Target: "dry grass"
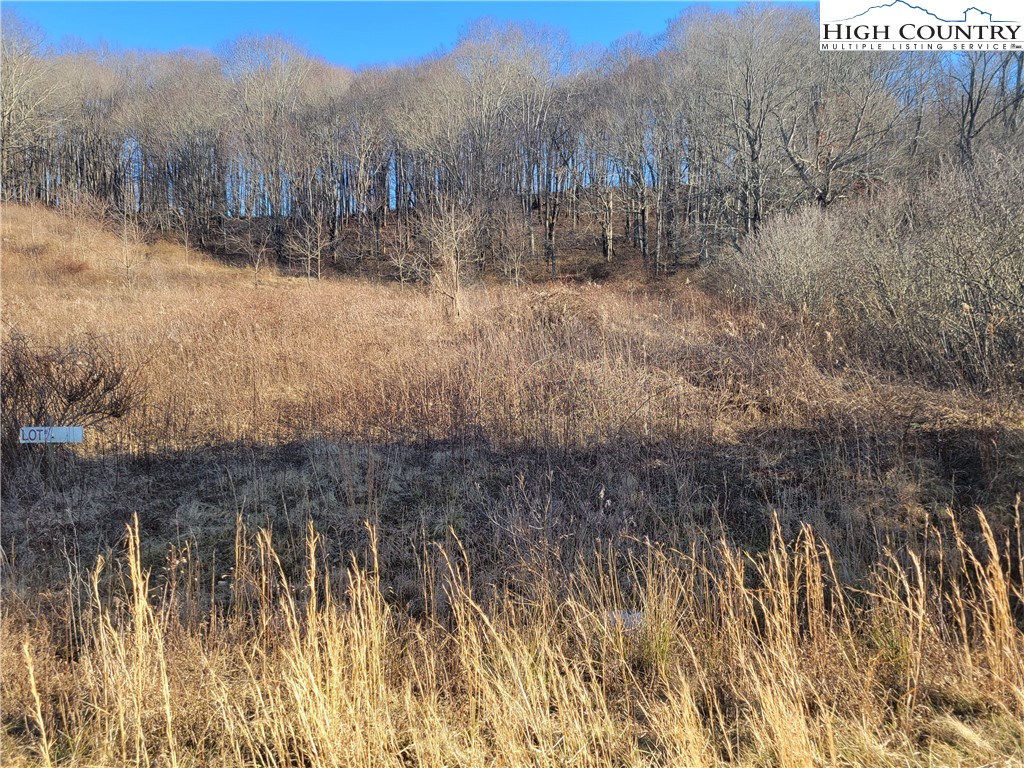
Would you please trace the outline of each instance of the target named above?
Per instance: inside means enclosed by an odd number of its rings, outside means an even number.
[[[240,535],[224,600],[204,606],[192,552],[177,553],[158,576],[143,567],[137,526],[129,530],[122,556],[67,584],[66,597],[43,614],[9,601],[4,613],[5,750],[12,760],[50,764],[397,766],[619,766],[1010,765],[1024,756],[1024,641],[1012,615],[1022,590],[1008,581],[1020,567],[987,531],[983,560],[958,539],[946,573],[927,575],[916,552],[893,553],[875,565],[863,590],[840,586],[830,550],[807,528],[789,545],[777,531],[765,553],[748,556],[725,543],[704,541],[685,553],[647,543],[631,556],[607,549],[554,584],[539,578],[540,597],[529,599],[507,588],[475,593],[466,561],[444,549],[424,552],[420,574],[431,609],[414,619],[386,600],[373,557],[364,565],[330,559],[319,534],[308,532],[304,578],[289,582],[267,532]],[[57,641],[55,620],[76,627],[68,646]]]
[[[245,272],[220,265],[194,252],[186,265],[181,249],[162,243],[149,247],[130,286],[123,284],[116,264],[103,265],[103,250],[117,248],[116,238],[96,230],[83,237],[93,246],[77,256],[88,268],[70,273],[51,255],[68,224],[52,212],[8,206],[4,213],[4,328],[17,328],[39,344],[58,344],[89,336],[106,338],[122,350],[126,362],[143,368],[149,406],[106,435],[117,447],[137,450],[181,448],[238,441],[273,443],[321,434],[380,440],[441,439],[471,428],[501,446],[539,443],[575,447],[615,440],[626,434],[652,439],[700,429],[725,440],[751,428],[798,427],[826,419],[840,424],[913,418],[915,427],[1012,423],[1021,416],[1019,405],[893,385],[837,362],[824,369],[829,350],[807,351],[815,336],[809,322],[796,318],[785,325],[736,308],[688,284],[551,287],[539,289],[476,288],[465,291],[466,322],[445,323],[443,303],[426,291],[349,281],[313,282],[265,275],[257,288]]]
[[[351,281],[310,282],[233,269],[167,243],[145,246],[126,277],[115,236],[80,218],[6,205],[3,214],[4,337],[16,329],[37,345],[58,346],[98,337],[141,374],[145,406],[95,432],[77,453],[32,454],[8,473],[4,493],[3,711],[5,764],[412,766],[1015,765],[1024,756],[1024,653],[1019,494],[1024,488],[1024,411],[1016,400],[929,389],[859,368],[808,317],[741,310],[687,282],[465,289],[462,322],[446,321],[442,301],[424,290]]]

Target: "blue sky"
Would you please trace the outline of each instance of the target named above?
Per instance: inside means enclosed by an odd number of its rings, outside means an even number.
[[[477,2],[48,2],[4,2],[2,8],[15,10],[23,19],[41,26],[49,43],[56,45],[75,39],[92,46],[102,41],[119,48],[169,51],[184,47],[215,49],[219,44],[247,34],[279,34],[333,63],[355,68],[371,64],[400,63],[451,47],[469,22],[487,16],[510,21],[528,21],[565,28],[576,45],[598,44],[604,46],[632,31],[654,36],[664,31],[668,21],[692,5],[703,4],[722,9],[736,7],[737,2],[691,3],[666,0],[659,2]]]

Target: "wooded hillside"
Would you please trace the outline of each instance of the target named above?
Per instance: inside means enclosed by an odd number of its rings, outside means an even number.
[[[129,230],[158,228],[227,255],[277,263],[318,277],[327,264],[346,269],[373,269],[406,279],[424,277],[440,262],[466,262],[519,279],[524,260],[544,258],[556,275],[564,222],[589,214],[607,260],[615,259],[615,238],[625,235],[652,273],[663,272],[695,258],[705,262],[777,213],[811,202],[823,207],[898,179],[926,178],[941,167],[969,165],[984,147],[1020,146],[1024,103],[1024,53],[823,53],[816,49],[816,18],[801,9],[749,6],[735,13],[695,11],[680,16],[654,41],[626,37],[607,50],[575,49],[559,30],[481,21],[466,32],[452,51],[400,67],[349,71],[327,63],[279,38],[242,38],[211,51],[155,52],[51,49],[9,10],[3,15],[2,197],[7,200],[100,208]]]

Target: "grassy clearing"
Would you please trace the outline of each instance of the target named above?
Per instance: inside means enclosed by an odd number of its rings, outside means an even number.
[[[1013,765],[1024,757],[1024,639],[1021,632],[1020,492],[1024,489],[1024,410],[1012,392],[989,396],[922,387],[860,363],[806,313],[744,309],[685,279],[652,283],[626,277],[600,285],[466,288],[461,323],[447,321],[441,300],[425,290],[352,281],[311,282],[233,269],[168,243],[142,247],[126,271],[115,234],[47,210],[3,208],[4,339],[17,332],[39,348],[103,342],[136,377],[143,405],[96,431],[79,451],[26,452],[4,467],[3,622],[4,760],[14,764],[465,765]]]

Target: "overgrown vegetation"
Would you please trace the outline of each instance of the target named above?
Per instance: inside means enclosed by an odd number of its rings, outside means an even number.
[[[837,347],[861,360],[941,385],[967,385],[983,390],[1024,384],[1024,195],[1024,154],[1018,151],[985,155],[969,169],[951,170],[925,182],[887,185],[872,195],[824,210],[809,208],[773,220],[729,263],[729,272],[745,294],[770,302],[781,302],[825,324]]]
[[[1022,757],[1019,501],[1024,484],[1023,412],[1014,391],[926,387],[855,362],[855,351],[827,341],[828,307],[792,312],[764,301],[744,309],[684,278],[658,282],[618,272],[606,285],[463,286],[460,320],[442,295],[414,287],[262,276],[259,282],[196,251],[158,242],[143,246],[130,284],[106,254],[120,234],[41,208],[9,206],[2,210],[7,341],[51,355],[99,338],[146,399],[60,458],[59,472],[18,476],[3,486],[3,749],[9,764],[98,764],[523,765],[1011,765]],[[58,244],[77,237],[76,270]]]
[[[2,440],[2,458],[6,475],[26,458],[30,448],[18,446],[20,426],[47,426],[73,424],[91,429],[101,427],[110,420],[125,417],[141,402],[141,394],[135,380],[136,374],[120,362],[116,352],[97,339],[86,337],[67,347],[33,348],[23,334],[14,329],[1,343],[2,371],[0,375],[0,417],[3,423]]]
[[[480,22],[450,52],[392,70],[341,71],[276,38],[237,40],[215,55],[52,51],[5,8],[0,65],[3,286],[0,742],[5,766],[611,767],[1024,766],[1024,196],[1024,53],[818,55],[806,12],[753,5],[732,13],[690,12],[673,21],[657,44],[629,37],[602,53],[575,51],[558,31]],[[19,426],[60,422],[89,427],[84,445],[31,448],[17,444]]]

